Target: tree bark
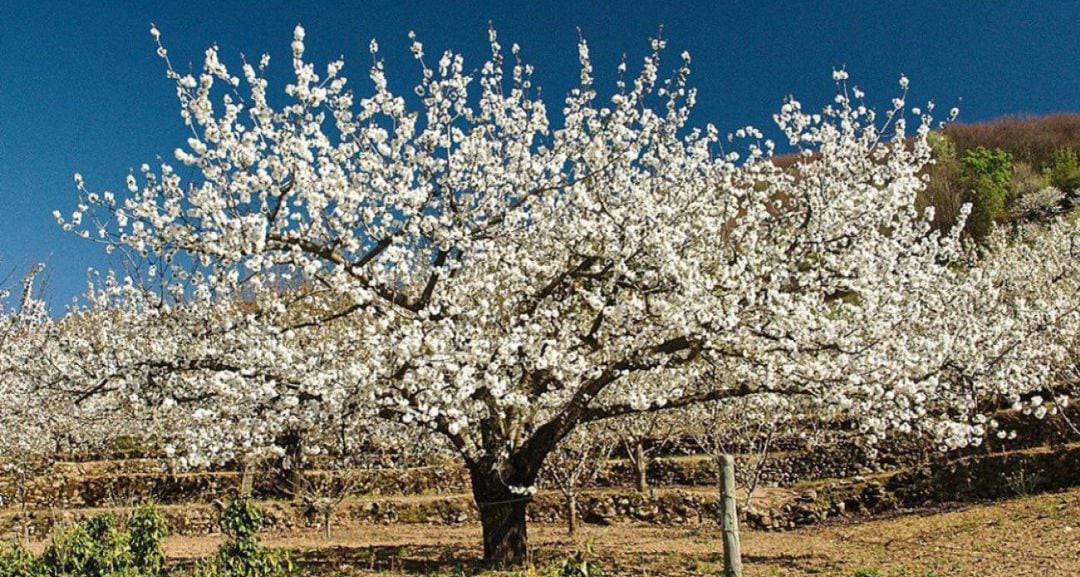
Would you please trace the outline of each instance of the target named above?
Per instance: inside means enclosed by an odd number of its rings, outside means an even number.
[[[484,561],[496,568],[502,569],[523,566],[527,560],[526,506],[532,497],[512,493],[507,484],[489,470],[484,471],[480,465],[471,468],[470,472],[474,498],[478,507],[482,526],[484,550]]]
[[[256,466],[252,459],[248,457],[243,457],[241,463],[241,475],[239,493],[240,497],[244,498],[248,498],[252,496],[255,470]]]
[[[576,496],[572,494],[567,497],[568,523],[568,534],[574,535],[576,532],[578,521],[577,501]]]
[[[303,467],[303,444],[301,434],[296,431],[289,431],[277,441],[285,450],[285,454],[279,462],[278,481],[278,491],[287,498],[296,499],[302,495],[304,486]]]
[[[636,488],[639,493],[645,493],[648,489],[648,461],[642,441],[638,441],[635,445],[634,449],[635,455],[633,461],[636,474]]]

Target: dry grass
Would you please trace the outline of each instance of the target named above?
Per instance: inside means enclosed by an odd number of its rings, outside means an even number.
[[[1030,497],[954,510],[913,513],[858,523],[839,523],[789,532],[743,532],[743,552],[747,577],[851,576],[859,568],[876,570],[885,577],[1014,577],[1026,575],[1049,577],[1080,575],[1080,488],[1068,492]],[[456,575],[481,571],[474,561],[479,555],[480,529],[476,526],[396,525],[363,525],[339,529],[331,542],[324,541],[315,529],[266,535],[265,544],[294,550],[296,559],[319,575],[426,574]],[[665,528],[647,525],[586,526],[576,538],[567,538],[561,526],[534,524],[530,529],[536,567],[544,567],[590,543],[599,564],[611,575],[717,575],[723,572],[718,529],[710,527]],[[215,536],[170,538],[167,543],[168,556],[180,562],[209,554],[221,539]]]

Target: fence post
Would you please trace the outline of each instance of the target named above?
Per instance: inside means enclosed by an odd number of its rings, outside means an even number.
[[[742,568],[738,520],[736,505],[734,466],[734,458],[730,455],[722,455],[722,469],[721,486],[722,498],[721,502],[722,508],[723,546],[725,577],[742,577]]]
[[[239,493],[240,498],[247,498],[251,497],[253,490],[255,467],[254,459],[246,456],[241,459],[241,475]]]

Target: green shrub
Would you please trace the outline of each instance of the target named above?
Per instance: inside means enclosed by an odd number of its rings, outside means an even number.
[[[852,576],[857,577],[883,577],[882,573],[876,570],[872,569],[857,569]]]
[[[195,573],[196,577],[282,577],[292,574],[293,567],[287,556],[259,545],[257,535],[262,528],[262,514],[248,499],[238,498],[230,502],[222,512],[219,519],[219,526],[228,539],[209,560],[198,567]]]
[[[54,530],[50,544],[38,559],[23,548],[17,547],[0,552],[0,577],[157,577],[163,573],[165,559],[161,546],[165,533],[164,519],[153,506],[143,506],[135,510],[129,518],[126,527],[121,527],[113,514],[100,514],[75,525]]]
[[[128,534],[120,529],[114,516],[107,513],[95,516],[77,525],[55,531],[51,543],[42,556],[41,561],[47,568],[51,575],[89,577],[117,577],[137,574],[132,563],[132,556],[128,544]]]
[[[988,178],[992,183],[1002,186],[1007,186],[1012,176],[1012,158],[1010,154],[1000,149],[987,149],[983,147],[978,147],[965,152],[962,163],[966,175]]]
[[[47,573],[41,563],[26,549],[18,545],[12,545],[0,549],[0,577],[46,577]]]
[[[129,547],[132,557],[133,565],[145,575],[158,575],[164,567],[165,559],[162,543],[167,533],[167,526],[164,518],[158,510],[152,505],[146,505],[136,508],[128,519],[127,528],[129,535]]]
[[[1051,158],[1047,171],[1047,177],[1052,185],[1068,193],[1080,190],[1080,155],[1071,148],[1063,148],[1055,151]]]
[[[978,240],[983,238],[992,230],[994,223],[1006,217],[1006,201],[1009,195],[1009,184],[1012,178],[1012,156],[999,149],[990,150],[983,147],[978,147],[966,151],[961,162],[962,166],[962,181],[967,192],[967,201],[971,203],[971,213],[966,224],[966,229],[971,236]]]

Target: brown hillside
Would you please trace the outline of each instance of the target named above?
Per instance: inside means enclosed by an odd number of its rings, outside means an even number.
[[[990,121],[969,124],[955,123],[947,126],[943,131],[955,144],[959,151],[980,146],[988,148],[999,148],[1012,154],[1015,160],[1026,162],[1035,166],[1040,166],[1058,149],[1067,147],[1080,151],[1080,113],[1059,113],[1043,116],[1019,116],[1005,117]]]

